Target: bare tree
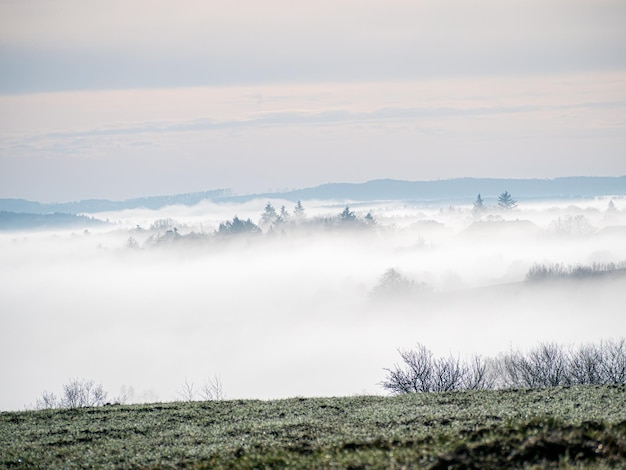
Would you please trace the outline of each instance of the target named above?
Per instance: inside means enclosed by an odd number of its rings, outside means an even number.
[[[81,380],[75,379],[64,385],[63,390],[64,394],[62,399],[63,407],[71,408],[78,407],[84,407],[101,406],[105,404],[107,400],[108,393],[104,391],[101,384],[97,384],[92,380]]]
[[[529,352],[529,359],[533,367],[534,373],[540,386],[552,386],[565,385],[569,383],[568,370],[568,359],[563,348],[555,343],[541,343],[540,345]]]
[[[189,382],[186,377],[184,382],[175,394],[183,401],[194,401],[196,393],[193,382]]]
[[[479,356],[473,356],[469,362],[464,384],[462,388],[470,390],[485,389],[491,389],[495,388],[497,378],[495,369],[492,360],[486,360]]]
[[[134,401],[135,394],[135,390],[133,386],[129,386],[123,385],[120,390],[120,394],[113,398],[113,403],[120,404],[130,403]]]
[[[514,351],[504,356],[500,369],[505,386],[531,388],[564,385],[569,383],[568,360],[563,348],[553,343],[542,343],[537,347],[531,350],[525,355],[519,351]]]
[[[199,393],[202,399],[208,401],[216,401],[223,400],[225,397],[221,381],[217,375],[212,378],[207,378],[207,379],[200,390]]]
[[[466,381],[467,371],[467,366],[461,362],[459,358],[451,356],[445,358],[437,358],[432,362],[434,379],[431,387],[431,391],[440,392],[458,390],[464,387]]]
[[[525,356],[519,351],[512,351],[501,358],[498,365],[499,374],[503,387],[526,387],[531,388],[537,385],[534,380],[534,376],[529,362]]]
[[[178,224],[174,219],[170,218],[161,218],[163,219],[158,219],[153,222],[150,227],[150,231],[165,231],[174,229]]]
[[[578,237],[583,237],[591,235],[596,232],[596,228],[591,224],[588,218],[581,214],[564,217],[560,217],[551,223],[550,227],[553,232],[559,235]]]
[[[202,386],[197,390],[193,382],[189,382],[186,377],[184,382],[177,391],[176,394],[179,399],[190,402],[198,399],[198,397],[203,400],[212,401],[223,400],[225,397],[221,381],[217,375],[212,378],[207,378]]]
[[[431,391],[433,378],[432,361],[432,352],[423,345],[418,343],[416,350],[400,350],[398,351],[406,367],[404,368],[396,364],[393,369],[385,369],[388,373],[387,381],[382,382],[382,387],[395,394],[399,394],[417,392],[427,392]]]
[[[39,399],[36,400],[36,409],[51,409],[59,407],[59,401],[55,394],[51,392],[44,391]]]

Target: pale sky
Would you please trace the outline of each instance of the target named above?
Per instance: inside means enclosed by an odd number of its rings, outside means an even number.
[[[0,0],[0,196],[55,202],[98,197],[112,199],[226,188],[243,193],[309,186],[330,182],[358,182],[379,178],[418,180],[457,177],[551,177],[577,175],[625,175],[626,167],[626,2],[619,0],[477,0],[320,0],[309,2],[274,0],[185,1]]]

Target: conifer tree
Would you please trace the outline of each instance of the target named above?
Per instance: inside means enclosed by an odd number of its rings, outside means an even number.
[[[502,209],[506,210],[510,210],[516,208],[517,206],[517,202],[513,199],[511,195],[508,191],[503,191],[505,192],[501,193],[498,199],[498,206]]]
[[[341,221],[344,222],[351,222],[355,220],[356,220],[356,216],[354,212],[350,210],[348,206],[346,206],[346,208],[341,212],[340,217]]]
[[[473,204],[473,212],[477,214],[483,212],[486,208],[486,207],[480,193],[479,192],[476,199]]]
[[[278,217],[275,209],[271,203],[267,201],[264,211],[261,215],[261,225],[266,227],[274,223]]]
[[[298,200],[296,205],[294,209],[294,214],[296,217],[297,218],[303,218],[305,214],[305,210],[300,200]]]

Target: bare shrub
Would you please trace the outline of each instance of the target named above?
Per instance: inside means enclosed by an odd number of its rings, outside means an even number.
[[[512,351],[500,358],[499,367],[498,369],[501,383],[505,387],[524,387],[531,388],[539,386],[532,368],[530,361],[519,351]]]
[[[541,343],[540,345],[529,352],[529,359],[533,367],[536,380],[540,385],[547,386],[552,386],[565,385],[569,383],[568,370],[568,358],[563,348],[555,343]]]
[[[567,277],[567,272],[564,266],[557,263],[551,265],[541,264],[536,264],[530,268],[526,276],[526,281],[541,281],[549,279],[557,279]]]
[[[38,409],[61,408],[73,408],[102,406],[107,403],[108,393],[103,389],[102,384],[96,384],[94,380],[78,379],[72,379],[69,383],[65,384],[61,396],[57,398],[55,394],[50,392],[44,391],[40,399],[37,399],[36,406]]]
[[[468,369],[465,364],[461,363],[460,359],[450,356],[446,358],[443,357],[437,358],[433,361],[433,376],[432,391],[451,391],[463,388]]]
[[[604,354],[601,346],[590,344],[585,344],[576,349],[571,350],[569,356],[569,372],[570,380],[573,385],[594,384],[600,384],[604,382],[602,371],[602,366],[604,362]]]
[[[621,339],[604,341],[600,344],[600,348],[602,351],[602,359],[601,366],[603,383],[612,384],[626,384],[626,339],[622,338]]]
[[[487,389],[491,389],[495,388],[497,379],[496,370],[494,366],[493,360],[485,359],[480,356],[473,356],[467,366],[468,368],[463,388],[468,390]]]
[[[494,376],[486,361],[476,355],[468,364],[453,356],[435,358],[430,350],[422,344],[418,344],[416,349],[410,350],[398,350],[404,364],[403,367],[396,364],[393,369],[385,369],[388,374],[386,380],[381,383],[382,387],[394,394],[429,392],[440,392],[467,389],[473,389],[488,388],[494,385]]]
[[[432,352],[419,343],[416,350],[400,350],[398,351],[406,367],[404,368],[396,364],[393,369],[386,369],[388,373],[387,381],[382,382],[382,387],[395,394],[418,392],[427,392],[431,391],[432,376],[433,372],[432,367]]]
[[[512,351],[501,359],[502,363],[500,368],[501,378],[505,386],[513,387],[530,388],[564,385],[570,384],[569,367],[569,359],[564,349],[555,343],[542,343],[525,354],[518,351]]]
[[[606,340],[596,344],[584,344],[580,346],[566,348],[555,343],[541,343],[525,353],[515,349],[495,359],[485,359],[476,355],[467,363],[451,356],[446,358],[434,358],[432,354],[425,346],[418,344],[416,349],[399,351],[404,365],[395,365],[393,369],[387,369],[387,379],[381,383],[382,387],[394,394],[447,391],[469,389],[518,388],[537,388],[559,386],[593,384],[626,384],[626,339],[622,338],[618,340]]]
[[[554,343],[542,343],[525,354],[518,351],[512,351],[499,359],[498,364],[498,379],[504,387],[513,387],[532,388],[565,385],[600,384],[626,384],[626,339],[602,341],[598,344],[585,344],[567,349]]]

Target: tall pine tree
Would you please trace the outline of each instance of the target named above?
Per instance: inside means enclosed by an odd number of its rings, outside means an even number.
[[[501,209],[505,210],[509,210],[513,209],[517,207],[517,202],[513,199],[511,195],[508,191],[503,191],[505,192],[501,193],[498,199],[498,205]]]

